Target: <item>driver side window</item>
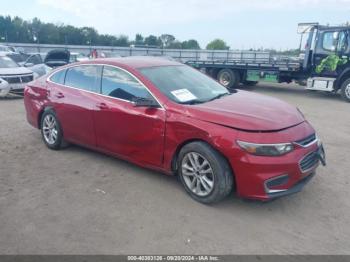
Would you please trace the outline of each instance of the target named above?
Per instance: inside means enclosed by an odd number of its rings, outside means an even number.
[[[152,95],[148,91],[143,85],[138,82],[138,80],[128,73],[120,69],[110,66],[104,66],[103,71],[102,79],[101,92],[104,95],[124,100],[131,101],[136,98],[140,98],[153,99]]]
[[[348,46],[348,34],[347,36],[346,32],[343,31],[339,33],[339,35],[337,49],[338,52],[345,52],[347,50]]]
[[[338,36],[338,32],[334,32],[332,31],[330,32],[325,32],[323,35],[322,48],[325,50],[334,52],[336,49],[336,44]]]

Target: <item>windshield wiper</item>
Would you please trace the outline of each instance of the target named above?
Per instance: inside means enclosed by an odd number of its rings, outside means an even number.
[[[206,102],[212,101],[216,99],[218,99],[225,96],[230,95],[232,94],[230,93],[222,93],[220,94],[219,94],[208,100]]]
[[[181,104],[191,105],[198,104],[206,102],[207,101],[203,101],[195,99],[193,100],[187,101],[185,102],[181,102]]]

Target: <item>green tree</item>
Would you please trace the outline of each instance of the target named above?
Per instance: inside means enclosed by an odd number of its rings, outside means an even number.
[[[184,40],[181,44],[182,49],[200,49],[200,45],[199,44],[196,40],[192,39],[189,40],[185,41]]]
[[[226,43],[226,42],[221,39],[216,39],[212,41],[206,46],[206,49],[213,50],[228,50],[229,48],[229,47]]]
[[[85,45],[126,46],[124,47],[130,46],[131,43],[139,45],[146,45],[154,47],[158,47],[178,49],[201,49],[197,41],[193,39],[181,42],[172,35],[170,34],[162,34],[161,36],[149,35],[148,37],[144,37],[140,34],[136,34],[135,40],[129,41],[128,37],[124,35],[117,36],[106,34],[99,34],[95,28],[91,27],[75,27],[70,25],[49,23],[42,22],[40,19],[36,18],[26,21],[19,17],[3,16],[0,15],[0,42],[34,43],[49,44]]]
[[[130,42],[127,36],[125,35],[121,35],[117,37],[116,38],[114,44],[114,45],[123,47],[127,47],[130,46]]]
[[[162,34],[160,37],[160,39],[162,43],[162,47],[165,48],[170,48],[170,46],[174,43],[175,39],[176,38],[172,35],[168,34]]]
[[[179,41],[176,40],[174,41],[167,46],[167,48],[172,49],[182,49],[182,43]]]
[[[144,43],[144,37],[140,34],[136,34],[135,39],[135,44],[138,45],[143,45]]]
[[[159,38],[153,35],[149,35],[151,36],[146,37],[144,41],[144,44],[150,46],[160,46],[161,44],[161,42]]]

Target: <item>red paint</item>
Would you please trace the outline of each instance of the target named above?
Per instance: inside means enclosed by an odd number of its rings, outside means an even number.
[[[235,177],[237,194],[242,197],[264,200],[268,198],[264,190],[264,181],[273,177],[288,173],[290,178],[286,187],[291,187],[306,175],[299,171],[298,163],[302,157],[308,153],[316,150],[317,145],[304,148],[296,146],[295,150],[283,156],[275,157],[264,157],[251,155],[242,150],[236,143],[237,139],[244,141],[260,143],[273,143],[292,142],[302,139],[315,132],[311,126],[295,108],[277,99],[242,91],[207,103],[195,105],[182,105],[174,103],[165,96],[147,79],[137,69],[142,67],[176,65],[177,62],[156,59],[138,58],[122,59],[97,59],[81,64],[108,64],[117,66],[128,71],[137,77],[154,95],[164,108],[156,108],[134,107],[131,103],[72,88],[54,84],[42,78],[28,85],[25,89],[24,101],[29,123],[37,128],[41,114],[46,107],[52,107],[56,112],[63,129],[65,140],[122,158],[142,166],[158,170],[168,174],[172,174],[172,163],[178,149],[188,141],[201,140],[206,142],[216,149],[229,161]]]

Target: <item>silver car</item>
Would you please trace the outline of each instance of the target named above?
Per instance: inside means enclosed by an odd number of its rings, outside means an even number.
[[[40,54],[31,54],[19,53],[11,52],[6,54],[9,57],[21,66],[22,66],[26,67],[31,70],[37,74],[37,76],[41,76],[46,74],[50,72],[52,68],[50,68],[44,64]]]
[[[18,94],[22,94],[25,86],[29,82],[34,81],[34,74],[32,71],[25,67],[20,66],[5,54],[0,54],[0,97],[4,97],[11,93]]]

